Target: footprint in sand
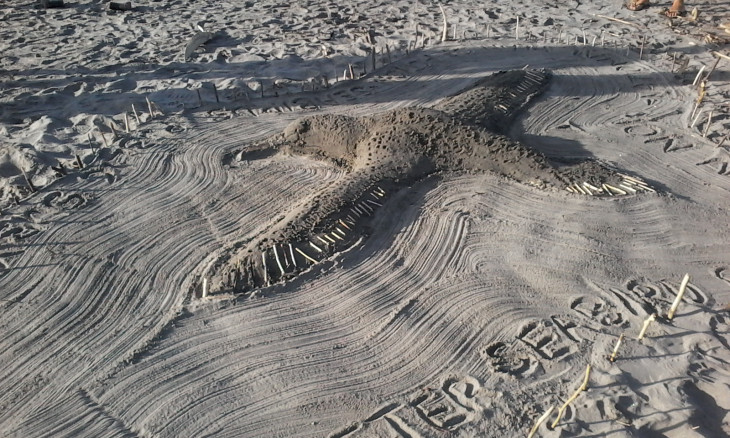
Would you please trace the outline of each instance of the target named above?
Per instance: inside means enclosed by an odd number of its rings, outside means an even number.
[[[322,260],[349,247],[362,238],[369,219],[387,198],[388,194],[414,183],[435,172],[454,171],[490,171],[523,183],[547,189],[560,189],[572,184],[587,182],[598,188],[605,183],[617,188],[624,182],[624,176],[595,162],[583,163],[557,169],[543,156],[534,150],[501,134],[528,103],[548,87],[550,75],[547,71],[518,70],[498,73],[481,80],[461,93],[443,100],[433,108],[402,108],[371,116],[358,118],[332,114],[306,117],[295,121],[280,134],[244,149],[239,158],[246,161],[272,155],[278,150],[328,161],[348,171],[347,177],[336,187],[322,191],[288,220],[280,222],[264,235],[259,236],[246,245],[223,256],[213,269],[212,290],[243,292],[290,279]],[[625,189],[616,192],[625,195],[638,191]]]

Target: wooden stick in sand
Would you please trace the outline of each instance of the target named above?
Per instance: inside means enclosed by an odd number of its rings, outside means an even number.
[[[102,137],[104,144],[106,148],[109,148],[109,145],[106,138],[104,133],[100,131],[100,133]]]
[[[609,358],[610,361],[613,362],[615,361],[618,353],[618,351],[623,341],[624,337],[625,337],[623,333],[622,333],[618,339],[612,353]]]
[[[145,97],[149,112],[150,118],[153,118],[154,117],[154,113],[153,111],[151,102],[148,97]]]
[[[266,256],[265,251],[262,251],[262,260],[264,275],[264,283],[267,284],[268,284],[268,278],[266,262]]]
[[[317,262],[316,260],[309,256],[301,250],[299,248],[295,248],[295,250],[309,261],[313,264],[316,264]]]
[[[125,111],[124,115],[125,127],[125,132],[128,133],[130,132],[128,117],[127,113]]]
[[[640,27],[640,26],[634,23],[620,19],[619,19],[598,14],[593,14],[593,16],[620,23],[636,27]]]
[[[703,137],[707,137],[712,120],[713,111],[711,109],[708,115],[708,119],[707,123],[703,132]]]
[[[135,116],[135,118],[137,122],[137,126],[141,125],[141,122],[139,116],[137,112],[134,104],[132,104],[132,110]]]
[[[555,428],[558,424],[569,404],[577,398],[581,393],[587,389],[588,382],[591,368],[590,364],[588,364],[586,370],[584,379],[580,387],[576,391],[565,403],[558,411],[558,416],[552,425],[552,428]]]
[[[443,19],[443,28],[441,40],[442,42],[446,42],[448,38],[447,31],[448,30],[447,19],[445,11],[442,5],[440,3],[439,6]]]
[[[554,409],[554,406],[551,406],[537,421],[533,427],[530,431],[527,437],[528,438],[532,438],[535,434],[539,428],[542,423],[549,418],[552,413]]]
[[[213,82],[212,84],[217,104],[219,101],[219,97],[216,85]]]
[[[681,301],[685,291],[690,278],[689,274],[685,274],[680,286],[677,296],[674,301],[666,317],[670,320],[672,320],[679,305]]]
[[[651,314],[643,323],[642,328],[637,338],[638,340],[642,340],[643,339],[648,328],[651,323],[652,322],[656,319],[657,315],[655,314]]]
[[[201,298],[205,299],[207,297],[208,291],[207,278],[203,278],[202,287],[202,291]]]
[[[705,66],[703,65],[698,72],[692,85],[695,86],[697,85],[701,75],[703,72],[705,68]]]
[[[22,170],[22,173],[26,182],[26,183],[31,191],[33,193],[37,192],[37,190],[35,186],[33,184],[31,180],[28,176],[24,170]]]
[[[76,161],[76,163],[79,169],[83,169],[84,168],[83,163],[80,158],[78,154],[75,155]]]
[[[355,78],[353,65],[352,64],[348,64],[349,73],[351,81],[352,80],[356,79]]]
[[[282,275],[286,274],[285,273],[285,271],[281,263],[276,249],[276,245],[273,246],[273,251],[275,258],[275,259],[280,270]]]
[[[111,122],[109,122],[109,127],[111,128],[113,135],[113,140],[117,138],[118,136],[113,123]]]
[[[518,40],[519,40],[519,28],[520,20],[518,15],[516,21],[515,35],[515,39]]]
[[[721,58],[719,57],[718,56],[715,62],[710,70],[705,77],[704,80],[708,81],[710,77],[715,70]]]
[[[641,60],[643,56],[644,47],[645,47],[646,38],[646,34],[644,34],[642,38],[641,46],[640,47],[639,60]]]

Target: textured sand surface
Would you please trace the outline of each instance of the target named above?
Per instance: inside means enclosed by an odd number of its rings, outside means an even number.
[[[439,44],[441,17],[437,6],[423,3],[303,2],[297,4],[212,2],[203,6],[149,2],[128,13],[108,12],[103,2],[69,2],[67,9],[41,11],[33,1],[3,4],[1,124],[2,214],[0,218],[0,435],[13,437],[392,436],[525,436],[539,416],[552,406],[560,407],[581,384],[586,365],[592,365],[589,383],[553,429],[556,413],[538,429],[538,436],[714,437],[730,434],[730,285],[728,149],[716,146],[727,132],[728,63],[717,64],[693,127],[697,89],[691,85],[700,66],[710,69],[714,60],[702,38],[722,20],[726,5],[698,3],[704,21],[667,27],[654,7],[635,15],[603,0],[591,5],[453,2],[445,5],[451,30],[456,24],[458,40]],[[544,155],[559,170],[586,159],[646,182],[653,190],[619,196],[592,196],[532,185],[490,172],[441,171],[402,185],[393,185],[356,241],[284,281],[236,295],[212,280],[217,264],[305,210],[308,202],[353,178],[348,169],[310,156],[283,151],[246,158],[246,152],[303,117],[345,116],[360,119],[412,106],[435,109],[488,74],[527,66],[552,73],[548,87],[504,130],[511,138]],[[391,64],[383,52],[378,70],[356,80],[308,81],[323,72],[369,62],[367,29],[372,26],[379,47],[391,42]],[[219,35],[184,62],[182,55],[196,23]],[[691,278],[675,319],[664,319],[686,272]],[[163,110],[136,120],[130,105],[145,111],[148,96]],[[606,359],[621,333],[627,335],[616,362]],[[644,319],[659,314],[642,341],[635,340]],[[608,15],[636,23],[640,28],[591,15]],[[570,174],[578,181],[592,170],[578,167]],[[637,43],[651,29],[641,60]],[[39,191],[31,193],[21,172],[26,172]],[[207,298],[201,298],[203,278],[210,282]],[[60,160],[69,175],[54,176]],[[686,72],[675,72],[682,59],[689,60]],[[125,112],[133,131],[123,134]],[[521,39],[513,39],[519,14]],[[72,168],[77,154],[85,168]],[[265,97],[254,86],[264,83]]]

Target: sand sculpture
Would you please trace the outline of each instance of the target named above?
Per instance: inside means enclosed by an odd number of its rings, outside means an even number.
[[[482,79],[457,95],[446,98],[432,108],[409,107],[361,118],[330,114],[302,118],[292,123],[280,134],[245,149],[238,154],[238,160],[251,160],[280,151],[328,161],[347,170],[350,174],[345,182],[314,197],[300,212],[283,220],[254,242],[222,257],[215,269],[213,288],[226,291],[247,291],[288,279],[336,252],[346,249],[367,233],[368,220],[394,190],[438,172],[457,172],[488,171],[547,190],[563,189],[585,195],[624,195],[653,190],[642,181],[619,173],[596,162],[586,161],[557,168],[538,152],[504,135],[513,120],[530,102],[549,86],[550,72],[543,70],[516,70],[497,73]]]

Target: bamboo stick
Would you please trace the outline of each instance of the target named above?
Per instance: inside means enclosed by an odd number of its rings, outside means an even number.
[[[295,248],[295,250],[309,261],[313,264],[316,264],[317,262],[316,260],[309,256],[301,250],[299,248]]]
[[[695,80],[694,80],[692,85],[695,86],[696,86],[698,82],[701,75],[705,68],[705,66],[703,65],[698,72],[696,76]]]
[[[686,287],[690,279],[689,274],[685,274],[680,286],[677,296],[674,301],[666,317],[670,320],[672,320],[686,290]]]
[[[295,258],[294,256],[293,247],[291,243],[287,244],[289,245],[290,253],[292,261],[294,266],[297,267],[297,263]]]
[[[442,5],[440,4],[439,3],[439,7],[442,14],[443,22],[443,28],[442,33],[441,42],[446,42],[448,38],[447,31],[448,30],[447,19],[445,11]]]
[[[285,271],[281,263],[276,249],[276,245],[273,245],[273,251],[275,258],[275,259],[280,270],[282,275],[286,274],[285,273]]]
[[[622,333],[618,339],[616,344],[610,357],[609,358],[610,361],[613,362],[615,361],[620,347],[624,338],[624,334]]]
[[[708,115],[708,120],[704,130],[703,131],[703,137],[707,137],[712,120],[713,111],[711,109]]]
[[[135,106],[136,105],[132,104],[132,109],[135,116],[135,118],[137,122],[137,126],[141,125],[141,122],[138,114],[135,108]]]
[[[651,314],[643,323],[642,328],[637,338],[638,340],[642,340],[643,339],[650,324],[655,320],[657,315],[655,314]]]
[[[129,133],[130,131],[128,117],[127,113],[126,112],[124,113],[125,129],[126,133]]]
[[[28,186],[32,193],[38,192],[35,186],[33,184],[31,180],[26,173],[25,170],[21,170],[25,180]]]
[[[262,253],[262,259],[264,275],[264,283],[267,284],[268,284],[268,276],[266,262],[265,253],[265,249]]]
[[[620,19],[619,19],[598,14],[591,14],[594,16],[600,18],[606,19],[610,21],[618,22],[624,24],[640,28],[640,26],[634,23]]]
[[[558,424],[569,404],[577,398],[581,392],[586,391],[589,378],[591,367],[590,363],[586,369],[585,376],[583,382],[576,392],[572,395],[558,411],[558,416],[552,425],[552,428],[555,428]]]
[[[207,278],[203,278],[201,299],[202,297],[203,299],[207,297],[208,291]]]
[[[317,245],[310,241],[309,244],[317,251],[321,253],[323,250],[317,246]]]
[[[148,111],[150,115],[150,119],[154,117],[154,115],[151,102],[148,97],[145,97],[148,108]]]
[[[537,421],[533,427],[530,431],[527,437],[528,438],[532,438],[535,434],[539,428],[542,423],[551,415],[554,409],[554,406],[551,406]]]

